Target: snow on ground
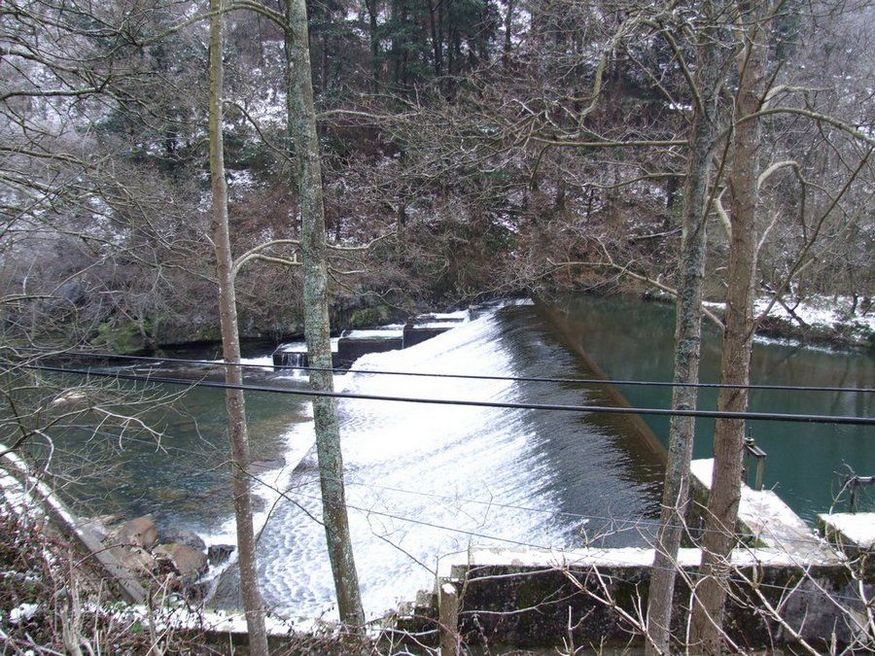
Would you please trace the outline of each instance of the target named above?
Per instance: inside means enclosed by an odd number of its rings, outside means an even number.
[[[845,326],[849,327],[854,337],[863,340],[875,331],[875,312],[870,312],[863,316],[859,315],[859,306],[855,315],[851,316],[853,301],[850,296],[836,296],[814,295],[795,305],[791,303],[787,304],[799,318],[807,324],[813,327],[831,330]],[[796,321],[787,310],[776,302],[769,311],[768,316],[794,322]],[[756,300],[754,307],[755,316],[761,315],[766,309],[771,301],[770,296]]]
[[[12,624],[18,624],[26,622],[32,618],[36,613],[39,607],[38,604],[30,603],[23,603],[11,610],[9,619]]]
[[[233,169],[229,168],[225,170],[228,180],[228,184],[232,192],[241,194],[251,190],[256,186],[256,181],[251,171],[247,169]]]
[[[870,335],[875,334],[875,309],[861,316],[859,305],[856,314],[852,315],[853,299],[848,296],[839,296],[813,295],[802,301],[785,302],[797,317],[813,328],[828,331],[842,329],[857,341],[864,342]],[[767,317],[779,319],[795,325],[797,321],[782,305],[776,302],[769,310]],[[754,316],[761,317],[772,301],[771,296],[764,296],[754,302]],[[725,311],[726,303],[705,301],[703,305],[707,308],[721,312]],[[761,338],[762,341],[776,341],[772,338]]]

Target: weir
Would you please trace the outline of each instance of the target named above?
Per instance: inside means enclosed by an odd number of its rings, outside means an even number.
[[[645,598],[653,554],[646,544],[652,537],[661,474],[662,449],[647,426],[631,418],[507,410],[343,400],[339,403],[353,536],[366,606],[373,617],[397,606],[399,592],[409,599],[411,585],[432,587],[403,609],[394,627],[423,632],[436,640],[442,625],[445,651],[463,642],[551,647],[567,635],[570,611],[575,639],[625,645]],[[774,492],[745,489],[742,498],[740,543],[732,559],[741,604],[731,612],[731,630],[754,645],[769,646],[794,639],[796,629],[812,640],[833,634],[840,620],[839,640],[851,640],[854,623],[866,622],[852,607],[847,619],[831,600],[853,598],[852,558],[872,553],[875,536],[865,537],[866,521],[829,514],[822,519],[826,534],[848,553],[819,538]],[[508,308],[509,312],[488,315],[477,321],[452,321],[458,327],[408,349],[365,355],[351,372],[337,378],[339,390],[429,398],[464,398],[599,405],[614,399],[620,392],[604,386],[550,385],[519,381],[529,376],[593,377],[572,351],[559,347],[555,336],[533,308]],[[310,519],[321,512],[311,423],[300,423],[289,435],[282,474],[270,482],[294,499],[294,503],[267,504],[271,517],[259,540],[260,574],[268,607],[293,623],[304,617],[331,617],[333,594],[322,529]],[[481,372],[496,376],[496,381],[363,375],[368,369],[439,373]],[[693,490],[700,507],[706,502],[710,485],[710,461],[693,462]],[[234,570],[224,575],[216,606],[230,610],[236,608]],[[679,555],[678,567],[693,581],[701,554],[689,547]],[[785,624],[762,615],[762,607],[781,607]],[[689,591],[681,582],[675,594],[679,608],[689,603]],[[691,533],[698,527],[699,514],[689,517]],[[650,439],[635,440],[636,433],[650,433]]]
[[[612,522],[591,517],[613,515],[620,519],[654,516],[657,509],[655,490],[663,472],[652,452],[621,436],[622,417],[601,425],[575,413],[341,399],[338,403],[352,535],[356,551],[364,604],[372,619],[380,617],[433,580],[437,557],[467,550],[472,542],[494,546],[511,543],[566,546],[580,543],[583,531],[601,532],[601,525]],[[574,354],[557,347],[550,327],[537,316],[530,305],[493,312],[409,348],[363,356],[351,372],[337,378],[345,392],[410,397],[570,403],[604,403],[597,389],[514,381],[511,377],[544,375],[583,376],[587,374]],[[265,603],[279,615],[294,618],[333,617],[334,586],[325,553],[324,529],[310,519],[321,515],[316,457],[311,450],[285,482],[294,503],[278,503],[259,539],[259,565]],[[218,588],[214,606],[228,610],[236,607],[235,571],[229,571]],[[444,374],[485,373],[497,378],[488,380],[365,374],[369,370]],[[289,444],[305,445],[312,437],[312,427],[301,423],[288,435]],[[621,530],[606,539],[615,546],[633,544],[641,539],[635,532]]]
[[[473,311],[476,315],[477,308],[450,313],[432,313],[413,316],[404,324],[395,324],[366,329],[344,330],[338,338],[332,340],[332,367],[347,368],[363,355],[409,348],[443,333],[469,320]],[[303,341],[280,344],[272,354],[274,368],[306,368],[308,364],[306,345]]]
[[[423,631],[439,626],[441,654],[460,654],[459,644],[542,649],[571,644],[626,649],[633,643],[643,646],[648,587],[654,555],[652,548],[641,547],[552,550],[471,547],[467,552],[441,559],[433,590],[420,592],[416,601],[402,605],[397,624],[407,631]],[[751,441],[748,451],[755,461],[755,489],[742,485],[738,532],[739,544],[728,562],[732,589],[725,624],[727,634],[740,648],[769,649],[801,642],[827,649],[831,640],[838,645],[872,644],[871,602],[875,581],[875,513],[818,514],[819,536],[772,490],[762,490],[764,452]],[[701,549],[687,547],[680,550],[676,565],[680,572],[674,596],[676,635],[684,635],[686,611],[702,557]],[[700,459],[692,462],[690,511],[687,520],[691,535],[701,531],[711,485],[713,459]],[[572,336],[566,317],[555,308],[541,308],[563,335]],[[572,337],[570,343],[597,376],[608,377]],[[641,421],[634,426],[656,452],[664,452],[647,426]],[[619,405],[629,405],[618,389],[608,390]],[[642,524],[642,534],[653,533]]]
[[[569,611],[577,644],[626,645],[646,597],[653,552],[648,546],[654,531],[663,449],[647,425],[636,418],[574,417],[482,410],[344,401],[340,405],[354,543],[367,564],[359,567],[366,609],[377,613],[398,589],[425,567],[433,569],[430,587],[401,608],[395,628],[429,636],[449,650],[459,643],[551,648],[568,636]],[[750,646],[770,647],[802,637],[815,640],[835,634],[840,641],[853,641],[855,609],[840,609],[832,600],[854,597],[851,561],[810,529],[773,491],[744,488],[741,512],[741,539],[732,559],[739,603],[729,614],[730,635]],[[578,371],[581,346],[573,342],[566,362],[537,322],[545,317],[530,307],[514,310],[463,325],[415,348],[365,356],[344,379],[345,390],[433,397],[590,403],[623,402],[619,390],[601,385],[560,387],[505,381],[470,381],[358,375],[368,369],[462,373],[479,369],[471,363],[489,363],[491,375],[607,376],[593,363]],[[284,506],[262,535],[267,602],[285,616],[308,615],[331,597],[330,580],[312,566],[322,534],[311,534],[304,520]],[[682,579],[695,580],[702,553],[688,546],[679,555],[678,567],[684,572],[675,595],[679,609],[689,604],[689,589]],[[710,460],[693,463],[694,499],[705,505],[710,485]],[[631,468],[612,469],[617,463],[654,462],[646,489],[639,488],[640,498],[623,496],[636,488]],[[484,477],[492,503],[489,517],[475,515],[478,486]],[[304,486],[315,465],[307,455],[291,483]],[[489,466],[507,459],[507,481]],[[306,511],[319,515],[318,499],[304,497]],[[691,534],[699,528],[700,512],[688,518]],[[553,494],[546,480],[562,485],[562,495]],[[293,540],[280,527],[297,526]],[[548,511],[543,521],[533,521],[534,512]],[[556,532],[560,519],[575,524]],[[547,364],[561,364],[561,370],[545,370]],[[459,539],[447,541],[447,532],[457,532]],[[420,499],[410,496],[412,479]],[[763,609],[781,609],[772,618]],[[525,316],[524,332],[516,323]]]

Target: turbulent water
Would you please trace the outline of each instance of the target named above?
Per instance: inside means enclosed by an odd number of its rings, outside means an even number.
[[[431,584],[439,557],[463,555],[472,544],[513,548],[563,548],[594,542],[618,546],[643,542],[637,520],[654,516],[661,469],[658,458],[634,442],[614,420],[577,413],[345,399],[339,406],[351,528],[366,612],[371,617],[380,615]],[[441,373],[471,373],[511,377],[588,375],[576,357],[557,339],[531,306],[517,306],[471,322],[407,350],[364,356],[342,383],[346,392],[502,402],[573,404],[605,402],[598,391],[571,384],[381,375],[364,374],[364,370]],[[288,497],[277,504],[259,540],[259,567],[265,602],[272,611],[287,617],[333,617],[336,611],[323,527],[315,520],[321,516],[315,454],[312,450],[285,482]],[[219,587],[217,605],[234,606],[235,573],[230,572]],[[289,444],[306,443],[311,426],[304,424]]]

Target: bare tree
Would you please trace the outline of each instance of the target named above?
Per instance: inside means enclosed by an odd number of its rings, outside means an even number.
[[[721,388],[718,400],[718,410],[729,412],[747,411],[751,349],[754,330],[753,303],[756,292],[757,216],[760,129],[758,119],[739,122],[733,131],[734,159],[728,179],[731,198],[729,268],[720,383],[730,386]],[[713,477],[706,515],[701,574],[703,578],[696,584],[691,623],[690,644],[703,654],[720,654],[726,589],[724,564],[736,542],[735,531],[742,476],[745,421],[740,419],[718,418],[715,424]],[[769,24],[765,18],[771,7],[743,1],[736,4],[735,10],[741,42],[738,60],[739,84],[735,99],[734,116],[739,119],[754,115],[760,108],[765,70],[765,35]]]
[[[696,34],[696,72],[690,83],[694,102],[683,210],[683,231],[676,312],[674,382],[682,385],[698,382],[702,310],[702,280],[704,273],[706,248],[705,229],[711,201],[711,163],[719,129],[718,101],[722,84],[720,47],[718,21],[726,3],[704,2],[701,7],[703,24]],[[683,533],[683,526],[689,495],[689,480],[695,422],[693,417],[672,416],[669,435],[669,454],[662,499],[662,506],[648,599],[648,654],[668,653],[676,573],[675,564]],[[678,386],[673,391],[672,408],[676,410],[696,409],[696,387]]]
[[[249,449],[244,396],[242,389],[242,373],[234,282],[234,265],[231,253],[224,163],[222,126],[223,106],[223,69],[222,0],[210,0],[210,76],[209,117],[210,173],[212,196],[212,235],[216,253],[217,271],[219,286],[219,308],[226,382],[237,389],[226,389],[226,405],[232,462],[232,480],[239,560],[241,593],[246,617],[251,653],[266,656],[268,649],[263,607],[258,586],[256,562],[256,543],[254,535],[249,477],[246,471],[249,459]]]
[[[289,138],[294,147],[297,163],[297,182],[301,209],[304,282],[305,330],[309,365],[318,369],[310,372],[310,386],[317,391],[333,391],[332,362],[328,305],[328,270],[319,140],[316,129],[308,38],[307,8],[304,0],[287,0],[286,6],[288,26],[286,46],[287,52]],[[329,397],[313,397],[313,405],[325,529],[341,621],[352,627],[360,627],[365,623],[352,548],[345,498],[342,458],[336,401]]]

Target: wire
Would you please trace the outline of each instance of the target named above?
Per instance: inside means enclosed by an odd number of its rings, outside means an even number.
[[[271,366],[274,371],[281,370],[331,372],[340,374],[351,373],[371,375],[385,375],[480,380],[595,385],[613,385],[698,388],[715,389],[739,389],[847,393],[875,393],[875,388],[861,387],[817,386],[802,386],[767,384],[751,384],[747,385],[714,383],[691,383],[667,381],[648,381],[617,379],[589,378],[502,376],[482,374],[470,374],[351,369],[271,364],[235,363],[213,360],[127,355],[81,351],[65,352],[72,355],[108,359],[142,361],[162,363],[188,364],[202,366],[238,367],[242,369],[264,369]]]
[[[310,397],[323,397],[341,399],[351,399],[480,407],[614,414],[636,414],[660,416],[679,416],[807,423],[821,423],[851,425],[875,425],[875,417],[841,416],[751,412],[735,412],[711,410],[677,409],[582,405],[524,403],[397,396],[297,389],[262,385],[233,384],[224,382],[203,380],[194,381],[162,376],[138,375],[87,369],[79,369],[41,365],[23,364],[20,368],[53,373],[112,378],[137,382],[166,384],[294,395]]]
[[[558,552],[565,552],[569,548],[543,545],[516,539],[449,526],[428,521],[400,515],[347,503],[346,508],[370,515],[374,515],[449,532],[545,551]],[[613,562],[609,554],[600,555],[596,553],[589,553],[589,557],[594,560]],[[787,590],[786,586],[759,582],[759,586],[780,590]],[[296,496],[314,501],[321,502],[321,497],[297,492]],[[858,602],[859,598],[834,594],[832,598],[853,602]],[[674,568],[650,565],[650,570],[659,569],[665,571],[676,571]],[[749,583],[744,578],[730,577],[733,581],[744,584]],[[800,593],[817,594],[818,590],[798,589]],[[534,572],[520,572],[518,576],[528,576]],[[279,492],[283,498],[288,498],[288,492]],[[599,547],[599,551],[609,551],[609,548]]]
[[[469,504],[548,515],[552,517],[562,516],[583,520],[595,520],[607,523],[615,527],[617,531],[625,531],[642,526],[660,527],[661,522],[657,519],[647,519],[643,517],[632,517],[624,518],[559,510],[552,508],[540,508],[500,502],[494,499],[485,500],[455,495],[445,495],[343,478],[343,482],[348,486],[354,486],[372,490],[378,490],[464,504]],[[164,450],[172,450],[179,454],[202,458],[205,452],[194,449],[161,445]],[[317,474],[294,484],[291,489],[299,489],[305,486],[319,484],[320,478]],[[280,494],[285,494],[258,475],[250,474],[252,479]],[[782,538],[782,542],[806,544],[811,540],[804,538]],[[125,437],[125,441],[132,441],[142,444],[149,445],[149,440]],[[87,430],[83,425],[55,425],[61,428],[75,428]],[[104,431],[93,431],[99,434],[115,440],[117,436]],[[685,524],[671,524],[684,529],[690,528]],[[698,534],[705,534],[704,528],[694,531]],[[336,477],[329,480],[340,481]]]

